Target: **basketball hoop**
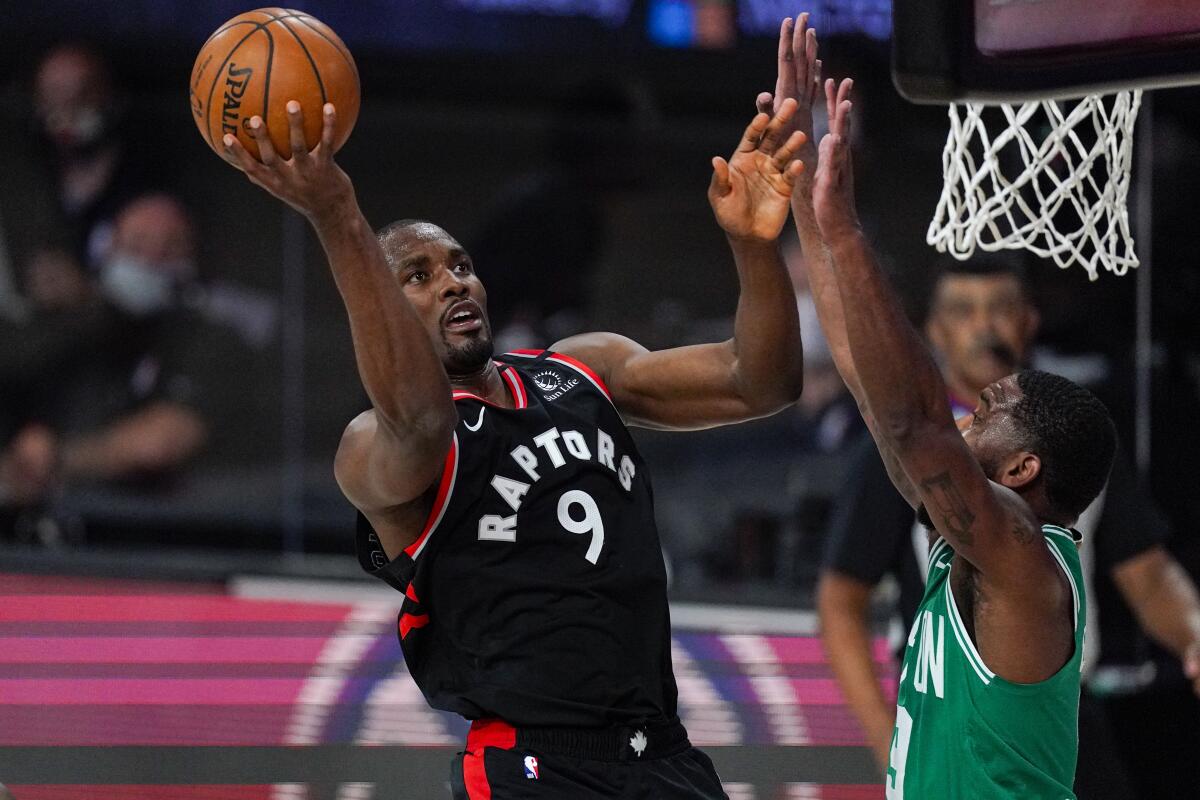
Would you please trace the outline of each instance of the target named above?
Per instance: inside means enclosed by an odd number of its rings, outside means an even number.
[[[977,247],[990,252],[1005,249],[1027,249],[1065,268],[1079,263],[1094,282],[1101,268],[1120,276],[1139,264],[1134,248],[1126,202],[1130,179],[1133,133],[1142,94],[1141,89],[1066,101],[1045,100],[992,106],[979,103],[951,104],[949,108],[950,130],[943,154],[944,188],[926,238],[929,244],[962,260],[969,258]]]

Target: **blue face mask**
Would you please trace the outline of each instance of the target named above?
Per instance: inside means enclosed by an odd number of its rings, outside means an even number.
[[[100,275],[100,286],[106,297],[117,307],[134,316],[146,316],[165,311],[173,305],[176,287],[175,270],[164,265],[154,265],[134,256],[117,252],[102,267]]]

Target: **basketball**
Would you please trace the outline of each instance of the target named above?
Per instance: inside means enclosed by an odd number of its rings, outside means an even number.
[[[286,105],[291,100],[299,101],[303,114],[305,138],[310,150],[320,141],[323,105],[328,101],[336,106],[335,152],[344,144],[354,126],[361,102],[357,69],[349,50],[331,28],[304,12],[279,8],[265,8],[244,13],[225,22],[204,43],[195,61],[188,87],[194,121],[208,145],[222,158],[237,165],[222,143],[224,134],[234,134],[253,157],[259,158],[258,146],[247,125],[252,116],[261,115],[276,151],[290,154]]]

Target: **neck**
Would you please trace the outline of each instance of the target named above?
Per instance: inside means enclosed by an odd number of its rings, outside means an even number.
[[[512,406],[512,401],[504,381],[494,361],[488,359],[482,367],[475,371],[467,373],[448,374],[452,390],[469,392],[497,405]]]

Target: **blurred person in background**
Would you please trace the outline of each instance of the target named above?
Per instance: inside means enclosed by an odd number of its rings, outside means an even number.
[[[1127,462],[1118,456],[1108,487],[1082,516],[1076,527],[1083,533],[1082,556],[1090,599],[1080,719],[1081,737],[1076,788],[1079,798],[1135,797],[1136,780],[1122,758],[1120,725],[1111,717],[1103,695],[1141,693],[1154,680],[1138,626],[1188,664],[1200,692],[1200,604],[1190,579],[1163,545],[1169,525],[1139,486]],[[823,641],[837,679],[881,766],[886,766],[895,718],[895,703],[885,695],[872,659],[870,613],[872,592],[886,575],[894,576],[899,588],[898,607],[903,629],[907,630],[924,589],[928,550],[925,531],[891,483],[873,442],[866,436],[855,450],[849,480],[835,506],[818,588],[818,603]],[[984,256],[967,263],[948,262],[936,283],[924,330],[939,360],[956,416],[971,412],[973,398],[986,386],[1026,364],[1040,320],[1018,270]]]
[[[239,390],[228,377],[244,366],[232,336],[197,312],[188,300],[196,291],[196,235],[191,217],[179,200],[164,192],[140,196],[118,212],[111,246],[93,282],[72,271],[66,258],[38,272],[27,282],[36,310],[30,319],[7,330],[4,341],[13,343],[0,352],[0,383],[17,389],[4,404],[9,428],[0,456],[0,501],[11,507],[38,506],[59,486],[89,482],[112,482],[145,487],[161,482],[196,457],[208,439],[216,409],[226,417],[234,406],[219,403]]]
[[[79,43],[65,43],[48,50],[39,63],[32,82],[35,134],[46,176],[54,194],[71,252],[85,269],[96,269],[107,251],[117,211],[136,196],[151,188],[149,170],[130,143],[124,127],[125,103],[115,85],[109,64],[98,51]]]

